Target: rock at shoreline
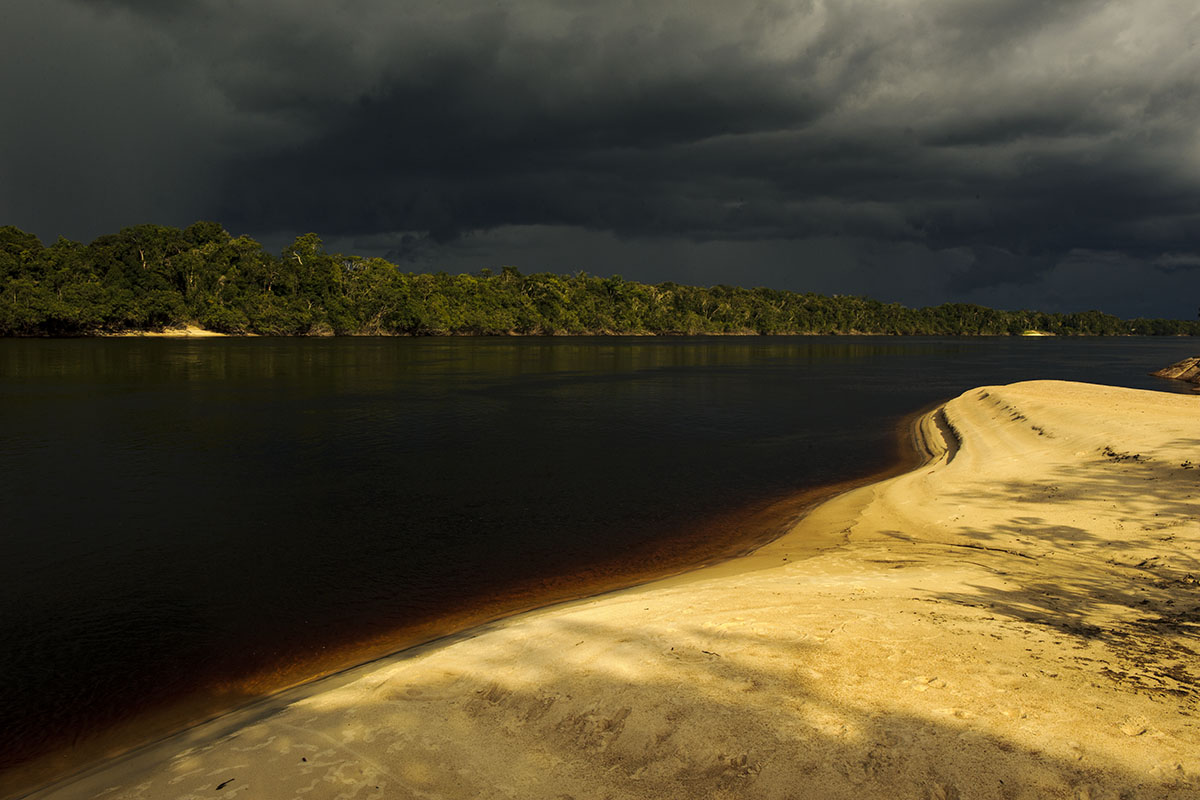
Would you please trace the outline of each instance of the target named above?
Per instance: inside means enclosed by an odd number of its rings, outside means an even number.
[[[1181,380],[1200,385],[1200,357],[1190,357],[1182,360],[1168,367],[1149,373],[1153,376]]]

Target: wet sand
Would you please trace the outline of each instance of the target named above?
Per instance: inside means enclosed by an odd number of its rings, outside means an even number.
[[[294,689],[37,792],[37,798],[234,796],[289,797],[1064,797],[1199,798],[1200,562],[1200,398],[1069,383],[1041,381],[971,390],[923,419],[921,434],[932,460],[914,471],[842,494],[812,511],[792,532],[749,556],[675,578],[508,618]]]

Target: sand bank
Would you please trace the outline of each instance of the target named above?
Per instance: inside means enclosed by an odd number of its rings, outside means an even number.
[[[1168,367],[1150,373],[1155,376],[1184,381],[1197,385],[1200,392],[1200,356],[1183,359]]]
[[[1200,467],[1200,398],[1053,381],[971,390],[921,424],[932,461],[913,472],[845,494],[815,509],[792,533],[749,557],[675,579],[514,617],[278,696],[37,793],[38,798],[308,797],[471,798],[1192,798],[1200,798],[1200,596]]]
[[[189,324],[178,328],[166,328],[161,331],[124,331],[113,336],[124,337],[155,338],[202,338],[225,337],[229,334],[208,330],[193,324]]]

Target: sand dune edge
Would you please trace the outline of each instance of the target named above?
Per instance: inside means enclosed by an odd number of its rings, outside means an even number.
[[[793,531],[743,563],[526,614],[296,690],[241,714],[215,721],[30,795],[37,798],[309,797],[732,798],[1200,798],[1200,591],[1200,466],[1200,398],[1062,382],[1041,381],[969,390],[922,421],[933,460],[913,472],[847,493],[818,507]]]

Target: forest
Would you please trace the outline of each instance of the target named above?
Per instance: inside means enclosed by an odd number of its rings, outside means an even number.
[[[272,336],[357,335],[615,335],[815,334],[1018,335],[1031,330],[1060,335],[1200,335],[1200,321],[1124,319],[1096,311],[1067,314],[1000,310],[958,303],[915,309],[856,296],[833,296],[721,285],[706,288],[666,283],[647,285],[615,276],[524,274],[512,266],[459,275],[410,273],[387,260],[326,253],[317,234],[303,234],[276,256],[248,236],[233,236],[215,222],[197,222],[184,229],[154,225],[132,226],[84,245],[62,238],[46,247],[37,237],[12,226],[0,227],[0,336],[85,336],[161,330],[193,324],[215,332]]]

